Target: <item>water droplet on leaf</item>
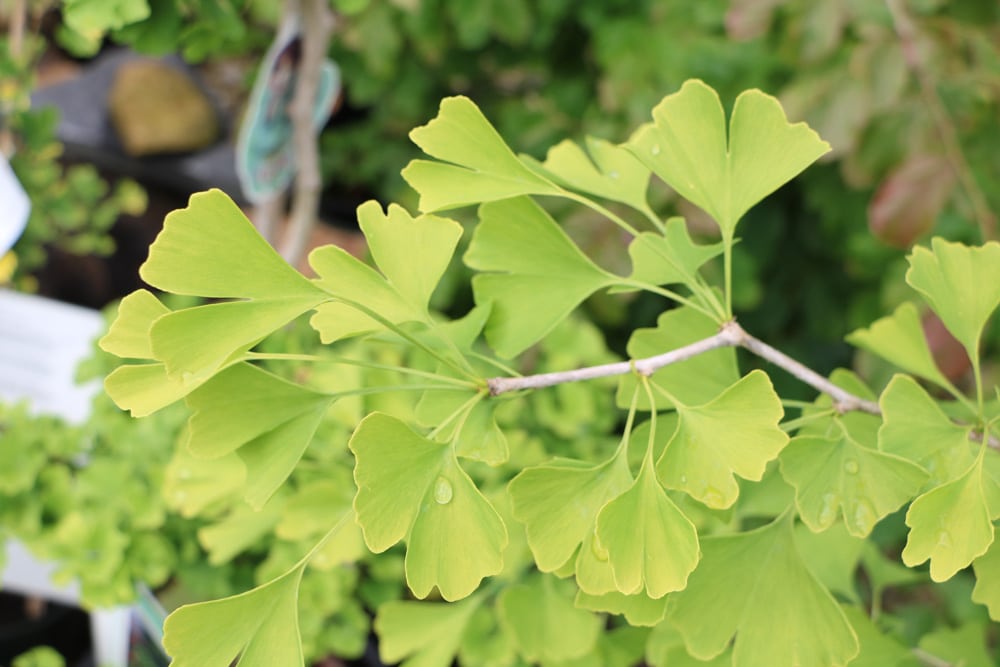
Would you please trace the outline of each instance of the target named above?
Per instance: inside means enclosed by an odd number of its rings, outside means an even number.
[[[617,179],[621,176],[620,175],[617,171],[613,171],[609,173],[609,177],[613,179]]]
[[[655,155],[659,155],[661,151],[660,146],[656,144],[654,144],[651,148],[651,154],[655,156]]]
[[[451,483],[443,477],[438,477],[435,483],[434,490],[434,499],[438,504],[445,505],[451,501],[453,497],[453,489]]]
[[[681,475],[680,479],[680,483],[682,484],[686,484],[687,482],[687,476],[685,475]]]
[[[844,466],[845,470],[848,474],[857,474],[859,470],[859,465],[857,461],[852,459],[850,459],[845,462]]]

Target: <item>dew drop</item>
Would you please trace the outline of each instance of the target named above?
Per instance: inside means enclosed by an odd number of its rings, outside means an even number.
[[[659,155],[661,151],[660,146],[656,144],[654,144],[651,148],[651,154],[655,156],[655,155]]]
[[[680,478],[680,483],[682,484],[686,484],[687,482],[687,476],[682,474]]]
[[[857,460],[850,459],[845,462],[844,466],[845,470],[848,474],[857,474],[859,470],[859,466]]]
[[[832,523],[836,516],[837,510],[839,503],[839,499],[835,493],[825,493],[822,498],[822,505],[818,517],[818,523],[822,526],[827,526]]]
[[[620,176],[619,172],[615,171],[613,171],[609,173],[609,177],[613,179],[618,179]]]
[[[453,499],[453,489],[451,483],[443,477],[438,477],[435,483],[434,492],[434,498],[437,503],[441,505],[446,505]]]

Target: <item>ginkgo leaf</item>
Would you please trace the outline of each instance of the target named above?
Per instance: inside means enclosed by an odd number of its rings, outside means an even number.
[[[990,617],[995,621],[1000,621],[1000,541],[994,540],[988,551],[973,562],[973,568],[976,578],[976,584],[972,594],[972,600],[987,607]]]
[[[374,626],[379,638],[379,655],[385,664],[401,663],[401,667],[448,667],[452,664],[472,615],[484,601],[481,595],[477,595],[451,604],[392,600],[380,606],[376,616]]]
[[[241,300],[195,307],[165,314],[154,320],[149,330],[151,357],[165,364],[169,375],[199,379],[207,378],[275,330],[324,301],[330,298],[285,262],[258,233],[234,203],[218,189],[192,195],[188,207],[169,214],[140,271],[143,280],[158,289],[184,295]]]
[[[189,395],[185,401],[192,411],[187,447],[194,455],[203,458],[215,458],[233,451],[261,435],[277,429],[303,414],[325,411],[333,400],[331,396],[306,388],[245,362],[226,368]],[[296,443],[287,443],[287,446],[294,447]]]
[[[514,517],[525,525],[529,545],[539,569],[545,572],[553,572],[569,560],[589,532],[593,531],[597,514],[606,503],[626,490],[633,481],[625,456],[615,456],[595,466],[555,462],[523,470],[509,483],[508,490],[512,501]]]
[[[442,161],[412,160],[402,172],[402,177],[420,194],[420,211],[434,211],[531,194],[561,194],[561,189],[521,162],[473,102],[466,97],[458,96],[442,99],[437,116],[428,123],[411,131],[410,139],[428,155]]]
[[[667,496],[657,480],[650,457],[644,463],[632,487],[603,507],[597,517],[597,536],[601,547],[607,550],[609,561],[619,593],[633,594],[643,591],[656,600],[671,592],[683,589],[691,572],[695,569],[700,555],[697,532],[694,525]]]
[[[768,462],[776,457],[789,440],[778,424],[785,413],[766,373],[754,370],[707,403],[697,406],[676,406],[679,418],[676,430],[656,463],[657,477],[665,487],[683,491],[711,508],[722,509],[731,507],[740,492],[735,476],[757,481],[762,478]]]
[[[120,366],[114,370],[105,378],[104,385],[105,391],[119,408],[129,411],[133,417],[145,417],[183,398],[204,383],[209,377],[194,378],[170,377],[163,363],[151,363],[149,364],[132,364]]]
[[[841,522],[822,532],[814,532],[804,524],[797,524],[795,528],[795,537],[797,549],[812,573],[824,587],[843,598],[861,604],[856,588],[856,572],[859,565],[865,541],[850,534]]]
[[[171,293],[212,298],[286,299],[310,296],[322,298],[322,294],[311,283],[288,264],[260,235],[249,220],[229,197],[218,189],[192,194],[187,208],[173,211],[166,216],[162,230],[150,248],[149,257],[140,268],[140,276],[153,287]]]
[[[601,618],[587,610],[577,608],[574,604],[572,591],[561,581],[550,576],[536,576],[523,583],[507,587],[499,596],[497,602],[500,620],[510,632],[521,655],[530,662],[567,660],[585,655],[593,649],[602,626]]]
[[[651,632],[647,643],[645,657],[646,663],[652,667],[732,667],[732,652],[730,648],[708,661],[703,661],[689,655],[684,644],[683,638],[670,623],[659,623]]]
[[[931,249],[916,247],[908,258],[910,265],[905,280],[927,300],[949,331],[962,343],[974,364],[978,366],[980,334],[1000,302],[1000,243],[993,241],[979,247],[970,247],[960,243],[952,243],[936,236],[931,243]]]
[[[685,198],[709,213],[719,225],[725,238],[731,239],[737,223],[747,210],[794,177],[830,149],[829,145],[804,123],[789,124],[780,103],[776,99],[757,90],[748,90],[739,95],[734,104],[727,135],[724,110],[716,92],[700,80],[687,80],[678,92],[667,96],[653,110],[653,123],[641,127],[628,142],[628,146],[643,163]]]
[[[663,285],[679,283],[690,285],[696,282],[698,269],[707,262],[723,252],[724,243],[704,244],[697,244],[691,238],[683,218],[675,217],[667,220],[664,233],[645,232],[636,237],[629,246],[628,250],[632,263],[631,280],[653,285]]]
[[[164,362],[169,375],[198,379],[211,376],[239,357],[267,336],[325,300],[325,296],[290,297],[283,299],[228,301],[179,310],[163,316],[155,321],[150,330],[151,346],[155,359]]]
[[[792,438],[779,457],[782,475],[796,490],[796,506],[803,521],[814,532],[826,531],[841,515],[849,533],[858,537],[867,537],[877,522],[901,507],[918,493],[927,478],[927,473],[919,466],[904,458],[864,447],[843,429],[837,438],[805,435]]]
[[[889,361],[901,369],[945,387],[951,386],[935,363],[922,328],[919,315],[916,308],[912,303],[906,302],[897,307],[892,315],[881,318],[865,329],[859,329],[849,334],[845,339],[851,344],[869,351]]]
[[[119,304],[115,320],[111,324],[108,331],[99,341],[100,348],[121,358],[154,359],[149,337],[150,329],[154,321],[160,317],[171,312],[157,297],[147,290],[140,289],[124,297]]]
[[[303,665],[303,658],[297,615],[299,587],[305,565],[303,561],[278,578],[239,595],[212,601],[182,606],[167,617],[164,626],[163,647],[172,658],[173,667],[204,667],[210,665],[228,665],[238,658],[237,667],[273,667],[277,665]]]
[[[665,389],[678,400],[687,405],[699,405],[710,401],[740,378],[734,349],[725,347],[703,353],[686,360],[663,367],[650,376],[650,382]],[[655,328],[638,329],[633,332],[626,347],[630,358],[639,359],[657,355],[676,349],[718,333],[718,324],[709,317],[689,307],[680,307],[663,312],[659,317]],[[637,380],[633,374],[623,375],[616,396],[616,404],[622,408],[628,408],[635,393]],[[652,409],[644,392],[639,392],[638,409],[645,410]],[[672,405],[664,396],[655,394],[658,409]]]
[[[731,535],[706,537],[701,540],[702,559],[684,590],[673,594],[668,601],[667,620],[679,630],[689,653],[698,659],[709,660],[719,655],[733,642],[733,667],[845,667],[858,653],[858,642],[854,632],[830,593],[815,580],[795,548],[790,514],[753,531]]]
[[[648,210],[646,194],[650,174],[650,170],[625,148],[604,140],[592,137],[585,137],[586,151],[571,140],[564,140],[548,150],[545,161],[539,164],[529,157],[521,156],[532,167],[541,168],[548,179],[566,187],[615,201],[621,202],[640,210]]]
[[[521,197],[482,205],[479,210],[480,220],[464,259],[466,264],[475,270],[490,272],[473,277],[473,287],[477,304],[493,303],[485,334],[490,345],[501,357],[512,357],[541,339],[586,298],[599,289],[614,284],[617,278],[601,269],[582,253],[547,212],[530,199]]]
[[[452,427],[443,429],[440,434],[443,439],[455,439],[457,456],[482,461],[490,465],[498,465],[506,461],[509,455],[507,439],[497,423],[495,415],[498,405],[497,401],[481,400],[472,407],[463,420],[453,422]],[[417,406],[415,415],[422,425],[433,427],[442,423],[476,395],[476,390],[429,391],[424,394]],[[461,428],[456,436],[454,430]]]
[[[443,598],[450,601],[462,598],[473,592],[484,577],[499,573],[503,566],[502,555],[508,541],[506,528],[498,513],[479,491],[469,477],[453,458],[448,458],[432,488],[428,490],[408,536],[405,563],[407,581],[414,594],[420,598],[426,597],[436,585]]]
[[[371,254],[381,273],[405,302],[417,311],[426,312],[428,303],[450,261],[463,230],[460,224],[450,219],[424,214],[413,219],[401,206],[391,204],[385,214],[378,202],[370,201],[358,207],[357,214],[359,225],[365,236]],[[335,279],[329,275],[321,284],[328,284]]]
[[[254,509],[242,504],[237,505],[227,516],[212,524],[199,528],[198,533],[199,544],[209,553],[208,563],[217,566],[229,562],[236,556],[255,544],[266,535],[271,534],[281,518],[283,502],[276,501],[258,509]]]
[[[665,616],[668,596],[655,599],[643,592],[632,595],[626,595],[617,591],[596,595],[592,595],[580,590],[577,594],[575,603],[578,607],[592,611],[623,615],[627,622],[633,626],[654,626],[662,621]]]
[[[882,632],[861,608],[843,604],[842,609],[858,638],[860,647],[860,654],[850,663],[851,667],[895,667],[911,656],[908,648],[895,639]]]
[[[318,276],[316,283],[329,294],[346,301],[359,303],[383,317],[396,323],[420,319],[421,312],[410,305],[400,295],[377,271],[338,246],[326,245],[312,251],[307,260]],[[345,335],[372,330],[380,330],[382,326],[363,312],[347,303],[334,303],[320,305],[310,323],[321,335],[324,343],[328,343]],[[348,333],[331,334],[330,329],[344,330]],[[340,322],[342,318],[349,321]]]
[[[237,450],[247,469],[246,499],[255,506],[261,506],[290,474],[313,437],[323,415],[333,401],[332,397],[291,382],[246,363],[240,363],[221,371],[187,397],[187,403],[193,412],[189,425],[187,447],[196,457],[215,458]]]
[[[914,500],[906,514],[906,525],[910,527],[907,543],[901,554],[903,562],[910,567],[914,567],[930,559],[930,578],[937,582],[946,581],[988,550],[994,539],[994,529],[987,500],[987,485],[991,483],[984,472],[983,449],[980,455],[961,477],[933,489]]]
[[[968,470],[974,458],[970,446],[969,435],[973,427],[959,425],[948,418],[934,400],[912,378],[896,374],[885,389],[879,402],[883,415],[883,423],[878,432],[879,447],[882,451],[906,458],[919,464],[929,472],[932,482],[938,484],[949,481]]]
[[[484,577],[498,573],[503,568],[502,554],[508,538],[502,519],[457,463],[450,446],[423,438],[397,419],[380,413],[372,413],[358,426],[348,445],[356,456],[355,479],[358,489],[354,505],[367,545],[375,552],[384,551],[405,536],[407,540],[405,567],[408,583],[417,597],[425,597],[436,585],[445,600],[455,600],[469,595]]]
[[[234,454],[210,460],[196,459],[183,447],[175,448],[173,457],[166,468],[163,487],[163,496],[169,507],[176,510],[185,518],[190,518],[200,515],[210,516],[216,508],[231,504],[231,500],[243,491],[246,475],[246,469],[239,457]]]

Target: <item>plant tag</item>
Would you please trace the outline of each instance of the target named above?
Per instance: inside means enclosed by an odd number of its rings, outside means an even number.
[[[0,257],[7,253],[22,234],[27,222],[30,211],[30,202],[26,193],[18,180],[6,158],[0,153],[0,211],[4,211],[0,218]]]
[[[100,312],[44,298],[0,289],[0,401],[28,400],[35,412],[56,415],[72,423],[82,423],[90,413],[92,399],[101,386],[97,380],[80,385],[75,382],[77,364],[92,354],[92,342],[105,328]]]
[[[288,109],[294,97],[302,46],[300,16],[291,12],[282,24],[274,41],[263,58],[239,132],[236,150],[236,170],[245,196],[255,204],[268,200],[284,191],[293,179],[296,170],[292,120]],[[330,116],[341,94],[341,77],[339,68],[329,59],[322,64],[319,83],[313,108],[313,129],[318,132]]]

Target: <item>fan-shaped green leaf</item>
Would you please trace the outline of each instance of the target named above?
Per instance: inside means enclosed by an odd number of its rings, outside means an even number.
[[[290,299],[313,298],[317,304],[324,295],[276,253],[272,247],[261,237],[252,224],[229,197],[219,190],[213,189],[192,195],[186,208],[173,211],[165,217],[163,229],[150,248],[149,257],[140,269],[140,275],[147,283],[158,289],[177,294],[213,298]]]
[[[804,524],[797,524],[795,528],[795,537],[797,549],[812,573],[824,587],[843,598],[861,604],[856,588],[856,575],[865,541],[850,534],[843,524],[839,523],[822,532],[814,532]]]
[[[105,378],[104,387],[106,392],[119,408],[130,411],[132,417],[145,417],[183,398],[205,382],[209,377],[194,378],[172,377],[168,375],[165,365],[161,363],[135,364],[119,366]]]
[[[897,640],[883,633],[860,608],[848,605],[843,605],[842,610],[856,633],[860,644],[860,654],[850,663],[851,667],[895,667],[911,656],[909,650]]]
[[[641,127],[630,140],[628,146],[644,164],[684,197],[710,214],[720,226],[725,238],[731,238],[737,223],[744,213],[763,198],[794,177],[830,149],[829,145],[804,123],[789,124],[779,102],[758,90],[745,91],[736,99],[730,121],[728,141],[723,107],[716,92],[700,80],[688,80],[677,93],[666,96],[653,111],[653,123]]]
[[[601,269],[585,256],[550,216],[529,198],[516,198],[482,205],[479,212],[480,220],[464,259],[467,265],[476,270],[494,272],[474,276],[473,283],[477,305],[492,302],[493,307],[485,332],[488,343],[503,357],[512,357],[541,339],[592,293],[615,282],[617,278]]]
[[[598,511],[610,500],[625,491],[633,480],[624,456],[617,455],[600,464],[589,466],[556,462],[523,470],[510,483],[508,489],[512,501],[514,517],[525,525],[529,545],[540,570],[551,573],[569,560],[589,532],[593,532]]]
[[[167,467],[163,487],[163,495],[169,507],[179,512],[183,517],[190,518],[200,515],[211,515],[216,512],[218,507],[228,505],[241,494],[245,483],[246,469],[239,457],[234,454],[210,460],[196,459],[184,447],[175,449],[174,455]]]
[[[651,598],[658,599],[670,592],[683,589],[691,572],[695,569],[700,555],[696,528],[668,497],[657,480],[650,457],[644,463],[637,478],[631,488],[604,506],[597,518],[597,535],[600,546],[606,549],[618,591],[631,596],[644,590]]]
[[[461,225],[452,220],[436,216],[424,215],[413,218],[402,207],[392,204],[384,214],[378,202],[370,201],[358,207],[357,214],[359,225],[364,234],[374,261],[389,283],[406,303],[419,312],[426,312],[429,300],[448,265],[463,231]]]
[[[501,621],[509,630],[522,656],[531,662],[565,660],[580,657],[593,650],[602,626],[600,617],[588,611],[574,606],[572,592],[557,578],[542,575],[531,578],[528,582],[508,587],[500,595],[497,603]]]
[[[315,249],[309,256],[309,263],[318,276],[316,284],[329,294],[345,301],[362,304],[366,308],[395,323],[419,320],[422,315],[421,309],[413,307],[375,270],[351,255],[343,249],[333,245],[328,245]],[[382,325],[349,303],[333,302],[320,305],[309,323],[320,333],[322,342],[329,343],[347,336],[384,329]]]
[[[115,320],[111,323],[107,334],[100,339],[99,346],[105,351],[122,358],[150,359],[154,358],[150,342],[150,330],[154,321],[172,311],[164,305],[148,290],[140,289],[124,297],[119,304]]]
[[[845,667],[858,653],[858,642],[854,632],[830,593],[820,585],[806,567],[795,547],[790,514],[758,529],[734,535],[703,538],[701,544],[703,554],[701,562],[690,578],[686,589],[672,595],[668,602],[667,619],[680,631],[689,654],[701,660],[716,658],[733,641],[733,667]]]
[[[380,606],[377,613],[374,626],[379,638],[379,655],[385,664],[401,663],[401,667],[449,667],[453,662],[473,614],[482,604],[483,596],[473,596],[461,601],[449,604],[392,600]]]
[[[699,405],[710,401],[740,378],[734,348],[720,348],[659,369],[650,378],[651,382],[665,389],[678,400],[687,405]],[[646,358],[676,349],[718,333],[718,324],[707,316],[689,307],[680,307],[665,312],[659,316],[656,328],[634,330],[626,349],[631,359]],[[615,398],[619,407],[628,408],[635,391],[637,380],[633,374],[623,375]],[[653,409],[644,393],[640,391],[637,406],[642,410]],[[664,397],[656,395],[657,407],[669,406],[670,402]]]
[[[150,333],[152,351],[156,360],[164,362],[169,375],[195,379],[207,378],[238,358],[268,335],[317,305],[326,297],[311,296],[298,298],[290,297],[281,299],[263,299],[224,302],[184,309],[162,316],[153,323]]]
[[[656,599],[643,592],[632,595],[626,595],[617,591],[610,592],[599,595],[592,595],[580,590],[577,594],[575,603],[578,607],[592,611],[623,615],[628,623],[633,626],[654,626],[664,619],[668,598],[666,596]]]
[[[901,304],[890,316],[879,319],[866,329],[858,329],[847,336],[846,340],[852,344],[869,351],[889,361],[903,370],[945,387],[950,385],[936,365],[927,343],[916,307],[911,302]]]
[[[731,507],[739,493],[736,476],[756,481],[762,478],[768,462],[776,457],[789,440],[778,424],[783,415],[783,408],[766,373],[754,370],[707,403],[692,407],[677,405],[679,420],[674,433],[656,464],[657,477],[666,487],[683,491],[710,507],[718,509]]]
[[[521,162],[471,100],[460,96],[445,98],[440,105],[438,115],[427,124],[411,131],[410,139],[427,154],[448,164],[423,160],[412,160],[402,172],[403,178],[420,194],[420,211],[434,211],[531,194],[559,194],[562,190]]]
[[[183,606],[168,616],[164,625],[163,647],[172,658],[173,667],[205,667],[209,665],[228,665],[238,658],[238,667],[273,667],[277,665],[302,666],[303,660],[297,613],[299,585],[305,565],[303,561],[278,578],[242,594],[213,601]]]
[[[792,439],[779,456],[782,475],[796,490],[796,506],[803,521],[815,532],[827,530],[841,514],[848,531],[858,537],[866,537],[878,521],[901,507],[918,493],[928,474],[919,466],[903,458],[864,447],[848,434],[845,429],[836,437],[827,438],[810,435],[798,436]]]
[[[503,566],[502,554],[508,542],[506,527],[496,511],[452,457],[446,460],[432,488],[428,490],[408,536],[405,567],[408,584],[417,597],[424,598],[436,586],[444,599],[451,601],[465,597],[476,589],[483,577],[499,573]]]
[[[914,568],[930,558],[930,574],[933,581],[940,582],[948,580],[957,572],[985,553],[995,538],[987,496],[987,485],[991,484],[984,471],[983,450],[980,455],[961,477],[935,488],[916,499],[907,511],[906,523],[911,529],[902,556],[903,563]]]
[[[973,567],[976,578],[976,584],[972,594],[972,600],[987,607],[991,618],[995,621],[1000,621],[1000,541],[994,540],[988,551],[973,562]]]
[[[502,568],[502,552],[507,543],[506,527],[500,517],[457,463],[453,452],[448,445],[431,441],[414,432],[402,422],[387,415],[373,412],[358,427],[348,444],[356,456],[355,479],[358,489],[354,505],[368,547],[377,552],[384,551],[405,536],[408,543],[405,566],[408,583],[418,597],[426,597],[435,585],[447,601],[468,596],[484,577],[498,573]]]
[[[539,165],[530,157],[522,156],[522,160],[535,167],[540,167],[550,180],[569,188],[627,204],[639,210],[648,210],[646,192],[651,171],[624,148],[595,137],[586,137],[586,152],[577,144],[567,139],[549,149],[544,162]]]
[[[697,244],[691,238],[683,218],[675,217],[667,220],[664,233],[645,232],[636,237],[629,246],[628,251],[632,261],[632,280],[652,285],[663,285],[680,283],[691,285],[695,283],[698,269],[708,261],[722,253],[724,245],[720,243],[710,244]]]
[[[1000,303],[1000,243],[991,242],[979,247],[972,247],[935,237],[931,243],[931,250],[917,246],[908,258],[910,267],[906,274],[906,281],[924,296],[950,332],[962,343],[974,363],[978,364],[980,335],[987,322]]]
[[[906,458],[919,464],[929,472],[933,482],[939,484],[953,479],[967,470],[973,461],[969,438],[971,427],[957,424],[947,417],[935,401],[913,380],[907,376],[897,375],[890,381],[879,401],[883,416],[883,423],[878,432],[879,448],[883,451]]]
[[[322,412],[334,401],[330,396],[304,387],[247,363],[240,363],[223,370],[187,397],[187,403],[193,412],[190,421],[188,448],[195,455],[204,458],[216,458],[235,450],[257,437],[281,427],[295,418],[307,413]]]

